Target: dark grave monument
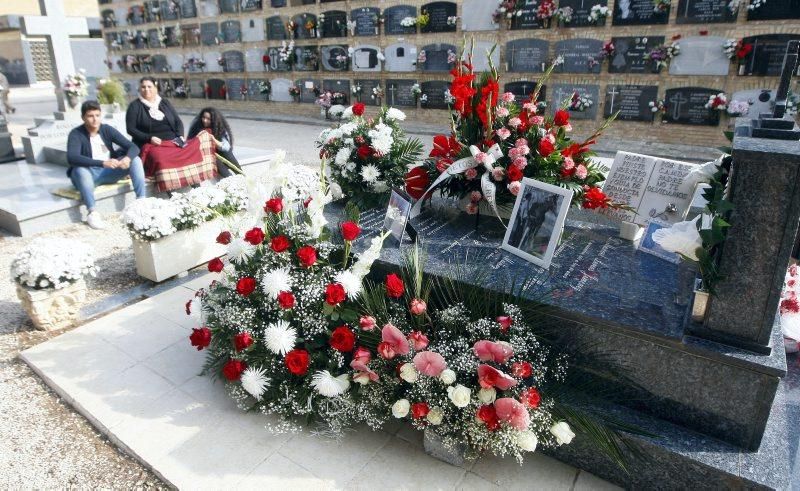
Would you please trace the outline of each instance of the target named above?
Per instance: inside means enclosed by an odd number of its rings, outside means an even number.
[[[227,88],[224,80],[220,79],[208,79],[206,85],[206,95],[208,99],[225,100],[227,95]]]
[[[159,0],[150,0],[144,2],[144,19],[146,23],[155,22],[161,22],[161,8]]]
[[[408,17],[417,18],[417,9],[415,6],[405,5],[399,5],[386,8],[383,13],[385,18],[384,29],[385,34],[390,35],[404,35],[416,33],[416,26],[409,26],[409,27],[401,25],[401,21]]]
[[[221,38],[222,43],[237,43],[241,42],[241,23],[237,20],[228,20],[230,21],[225,21],[220,24],[220,28],[222,39]]]
[[[555,83],[551,85],[552,89],[552,99],[549,107],[552,113],[559,108],[564,100],[571,97],[575,92],[582,96],[588,96],[592,103],[590,107],[583,111],[570,111],[571,118],[576,119],[581,119],[592,120],[596,118],[600,102],[599,99],[599,86],[591,84],[561,84]]]
[[[747,37],[743,38],[743,43],[752,45],[753,49],[744,61],[744,69],[739,73],[745,75],[768,76],[776,76],[780,75],[786,51],[787,44],[791,41],[796,40],[800,40],[800,33],[798,34],[771,34]]]
[[[130,18],[128,23],[132,25],[137,25],[145,23],[144,16],[145,18],[144,11],[144,7],[136,5],[131,7],[130,6],[129,14]]]
[[[654,2],[651,0],[621,0],[616,2],[613,11],[612,24],[616,26],[629,25],[638,25],[667,24],[669,17],[669,7],[666,11],[660,12],[656,12],[654,8]]]
[[[650,102],[656,102],[658,98],[658,87],[646,85],[608,85],[606,88],[603,117],[607,118],[618,111],[617,120],[626,121],[644,121],[649,122],[654,119],[655,113],[649,105]]]
[[[218,44],[219,26],[216,22],[210,22],[201,24],[200,29],[201,30],[200,37],[202,45],[207,46],[212,46]]]
[[[300,79],[296,81],[296,86],[301,88],[300,102],[307,103],[314,103],[318,97],[317,93],[321,88],[318,80],[310,79]]]
[[[356,22],[354,33],[355,36],[375,36],[379,34],[378,16],[380,15],[380,9],[376,7],[362,7],[351,11],[350,18],[351,20]]]
[[[507,42],[505,56],[507,71],[512,72],[525,72],[540,73],[545,71],[549,57],[549,42],[545,40],[535,39],[520,39]]]
[[[147,47],[147,37],[145,33],[140,30],[137,30],[134,35],[132,43],[134,49],[143,49]]]
[[[524,0],[524,5],[520,10],[522,15],[516,16],[512,19],[511,28],[512,30],[533,29],[539,29],[549,27],[544,22],[537,17],[537,10],[538,2],[535,0]]]
[[[449,89],[451,83],[444,81],[427,81],[421,83],[422,94],[426,96],[426,100],[420,106],[427,109],[447,109],[448,105],[446,101],[446,93]]]
[[[219,0],[219,9],[222,14],[231,13],[238,13],[239,0]]]
[[[315,71],[319,70],[319,60],[320,58],[317,46],[297,46],[295,48],[296,62],[293,68],[298,71]]]
[[[563,26],[568,28],[577,27],[584,27],[605,26],[605,18],[600,23],[596,24],[589,21],[589,15],[593,6],[596,5],[606,6],[607,3],[599,2],[595,0],[559,0],[558,4],[560,8],[569,7],[573,8],[573,13],[571,22]]]
[[[457,5],[453,2],[439,1],[441,2],[433,2],[422,6],[421,10],[425,12],[429,15],[429,22],[423,27],[421,27],[420,32],[425,33],[448,32],[455,32],[457,28],[455,24],[448,21],[453,17],[457,16]]]
[[[166,43],[166,47],[181,47],[181,39],[178,38],[175,27],[165,27]]]
[[[654,63],[645,59],[646,54],[660,45],[664,44],[664,36],[654,36],[640,37],[613,37],[612,42],[615,47],[615,53],[608,60],[608,73],[658,73]]]
[[[667,89],[665,97],[666,111],[663,116],[663,120],[669,123],[709,126],[718,126],[720,117],[719,111],[709,109],[705,107],[708,102],[710,96],[718,94],[721,91],[707,88],[689,87]]]
[[[185,80],[181,78],[174,78],[170,80],[175,93],[175,97],[182,98],[186,98],[186,94],[185,91],[187,86]],[[181,88],[184,92],[184,95],[180,95]]]
[[[346,45],[332,45],[320,47],[320,60],[324,71],[346,71],[349,65],[348,48]]]
[[[516,103],[521,105],[529,100],[536,85],[536,81],[517,81],[504,84],[504,92],[510,92],[514,94]],[[545,101],[546,99],[546,86],[543,85],[540,90],[536,102]]]
[[[449,58],[457,53],[457,50],[455,46],[448,44],[431,44],[423,47],[422,49],[425,53],[425,61],[421,63],[418,63],[418,67],[425,71],[449,71],[453,65],[449,62]]]
[[[372,79],[360,79],[358,80],[354,80],[353,84],[361,87],[361,92],[358,97],[360,101],[370,106],[378,106],[379,102],[377,98],[373,97],[373,89],[382,86],[380,80]],[[352,97],[355,101],[356,96]],[[383,99],[385,100],[385,94]]]
[[[256,11],[262,9],[262,0],[240,0],[240,7],[242,12]]]
[[[179,0],[180,10],[180,18],[192,18],[197,17],[197,10],[195,0]]]
[[[222,56],[225,62],[223,69],[224,72],[245,72],[245,58],[243,53],[237,50],[233,50],[224,52]]]
[[[351,95],[350,82],[349,80],[341,79],[327,79],[322,81],[322,87],[323,91],[328,91],[332,93],[338,93],[343,95],[343,100],[339,101],[340,104],[347,105]]]
[[[270,40],[284,40],[288,39],[286,28],[285,19],[280,16],[272,16],[265,20],[266,25],[267,39]]]
[[[161,41],[161,37],[158,29],[149,29],[147,32],[147,39],[148,47],[152,49],[162,47]]]
[[[747,10],[747,21],[766,20],[795,19],[800,18],[800,0],[772,0],[768,3],[765,3],[753,10]]]
[[[391,79],[386,81],[385,95],[387,106],[417,107],[416,99],[412,92],[412,87],[416,84],[416,80],[396,79]]]
[[[226,79],[226,85],[228,92],[228,100],[246,100],[246,94],[242,94],[242,88],[247,86],[244,79],[237,78],[233,79]]]
[[[757,120],[752,120],[751,124],[752,130],[749,134],[754,137],[763,138],[789,140],[795,141],[800,140],[800,130],[795,123],[793,117],[786,114],[791,80],[798,67],[800,55],[800,41],[792,41],[788,43],[781,73],[781,78],[775,95],[774,110],[770,113],[761,113]]]
[[[182,26],[183,45],[188,47],[195,46],[199,46],[201,43],[201,27],[197,24],[187,24]]]
[[[4,114],[0,113],[0,163],[10,162],[17,160],[14,150],[12,140],[12,136],[8,129],[7,121]]]
[[[279,72],[290,71],[291,67],[280,59],[279,51],[279,47],[271,47],[266,50],[267,54],[270,58],[269,71],[277,71]]]
[[[177,20],[180,16],[180,6],[177,0],[161,0],[161,16],[162,20],[167,21]]]
[[[292,20],[298,25],[295,33],[296,39],[311,39],[316,38],[316,34],[317,20],[315,15],[310,13],[304,13],[293,16]]]
[[[104,28],[111,28],[116,27],[117,22],[115,19],[116,15],[113,10],[108,9],[101,12],[101,17]]]
[[[556,68],[556,71],[562,73],[600,73],[601,68],[601,64],[598,60],[598,54],[602,49],[604,42],[596,39],[577,38],[559,41],[555,43],[556,56],[561,56],[565,62]]]
[[[321,37],[325,38],[338,37],[347,37],[347,16],[346,12],[339,10],[332,10],[320,15],[324,15],[320,28],[321,30]]]
[[[152,55],[152,61],[153,71],[156,73],[164,73],[171,72],[165,56],[160,54]]]
[[[678,9],[676,22],[679,24],[693,24],[724,23],[735,22],[737,15],[731,12],[729,0],[680,0],[678,4]]]
[[[278,8],[287,6],[287,0],[270,0],[270,6],[274,8]]]
[[[190,98],[197,98],[202,99],[206,97],[205,92],[205,81],[198,79],[188,79],[188,90]]]
[[[259,83],[263,80],[259,79],[248,79],[248,89],[247,100],[254,101],[267,101],[267,94],[260,94],[260,88]]]

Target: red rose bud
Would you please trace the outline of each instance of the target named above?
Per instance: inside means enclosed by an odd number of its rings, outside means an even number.
[[[477,419],[481,421],[486,424],[487,428],[491,431],[497,430],[500,426],[495,407],[492,405],[482,405],[478,410],[476,415]]]
[[[281,198],[272,198],[267,201],[264,208],[264,211],[269,213],[269,212],[277,214],[282,212],[283,208],[283,203]]]
[[[560,109],[555,112],[553,123],[557,126],[564,126],[568,124],[570,115],[568,111]]]
[[[283,235],[279,235],[271,239],[270,246],[273,251],[277,253],[283,252],[289,248],[290,243],[287,237]]]
[[[189,338],[192,346],[197,348],[198,352],[205,348],[208,347],[211,341],[211,332],[209,328],[205,327],[199,328],[193,328],[192,333]]]
[[[231,233],[228,231],[223,231],[217,236],[216,241],[216,242],[221,244],[226,245],[230,243],[232,238]]]
[[[427,308],[426,302],[421,299],[415,298],[410,303],[410,312],[414,315],[421,315],[425,313]]]
[[[288,352],[285,357],[284,362],[289,372],[294,375],[301,376],[307,373],[310,361],[310,357],[308,352],[302,349],[295,349]]]
[[[388,296],[392,298],[399,298],[403,295],[404,291],[404,284],[401,278],[397,274],[392,273],[387,275],[385,280],[385,284]]]
[[[243,371],[248,367],[245,362],[240,360],[230,359],[223,367],[222,372],[225,378],[231,382],[239,380]]]
[[[239,279],[236,286],[236,290],[239,294],[244,296],[248,296],[255,290],[256,286],[256,280],[251,277],[244,277]]]
[[[513,182],[516,181],[520,181],[523,177],[523,171],[518,167],[512,164],[507,170],[507,176],[509,180]]]
[[[224,265],[223,261],[219,258],[215,258],[208,262],[208,271],[211,272],[218,273],[224,270]]]
[[[316,250],[311,246],[303,246],[297,251],[297,255],[303,267],[309,268],[314,265],[317,259]]]
[[[292,309],[295,303],[295,299],[294,295],[290,292],[286,291],[282,291],[278,293],[277,299],[279,304],[282,309]]]
[[[382,342],[377,345],[377,351],[380,356],[385,359],[390,360],[392,359],[397,355],[392,344],[387,342]]]
[[[554,149],[554,144],[547,139],[543,138],[539,143],[538,150],[539,154],[543,157],[546,157],[553,153]]]
[[[348,241],[352,241],[356,239],[361,232],[361,228],[355,223],[351,221],[346,221],[341,224],[341,229],[344,240]]]
[[[328,284],[326,288],[326,303],[332,306],[336,306],[345,301],[345,292],[344,288],[341,284],[336,283],[332,284]]]
[[[513,319],[509,316],[500,316],[496,318],[496,321],[500,324],[500,328],[503,333],[506,333],[513,323]]]
[[[265,235],[262,229],[258,227],[255,227],[245,233],[244,238],[245,241],[253,245],[258,245],[262,243],[265,237]]]
[[[376,319],[371,316],[361,316],[359,321],[359,325],[362,330],[367,331],[373,331],[376,326]]]
[[[337,327],[333,332],[329,341],[330,346],[334,349],[341,352],[350,352],[354,349],[355,343],[355,334],[345,325]]]
[[[363,146],[358,147],[357,154],[360,159],[365,159],[369,158],[372,154],[372,150],[369,146],[365,145],[361,145]]]
[[[541,400],[541,396],[539,392],[536,388],[531,387],[524,391],[521,396],[521,401],[526,407],[535,408],[539,406]]]
[[[363,115],[365,110],[365,104],[360,102],[357,103],[352,106],[352,111],[354,115],[359,116]]]
[[[429,407],[426,403],[422,402],[418,402],[411,405],[411,411],[413,419],[421,419],[426,417],[430,411]]]
[[[512,373],[515,377],[524,378],[529,378],[532,374],[532,365],[528,362],[516,362],[512,364]]]
[[[247,348],[253,344],[254,340],[248,332],[243,332],[235,335],[233,340],[236,351],[241,351]]]

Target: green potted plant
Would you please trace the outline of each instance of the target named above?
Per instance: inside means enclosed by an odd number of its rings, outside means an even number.
[[[99,79],[97,87],[97,98],[102,107],[104,112],[109,113],[114,113],[126,109],[127,103],[124,85],[119,80],[113,79]]]

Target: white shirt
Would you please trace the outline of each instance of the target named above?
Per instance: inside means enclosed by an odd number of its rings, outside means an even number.
[[[107,148],[99,134],[90,137],[90,141],[92,152],[92,158],[96,160],[104,161],[109,160],[110,156],[110,149]]]

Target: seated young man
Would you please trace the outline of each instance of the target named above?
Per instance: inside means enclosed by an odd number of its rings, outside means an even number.
[[[115,183],[130,174],[137,199],[145,196],[145,177],[142,162],[138,156],[139,148],[113,127],[102,123],[100,105],[95,101],[85,101],[81,107],[83,125],[74,128],[69,134],[67,144],[67,158],[70,166],[67,173],[73,184],[79,191],[88,211],[87,224],[94,229],[102,229],[106,226],[95,207],[94,187],[98,185]]]

